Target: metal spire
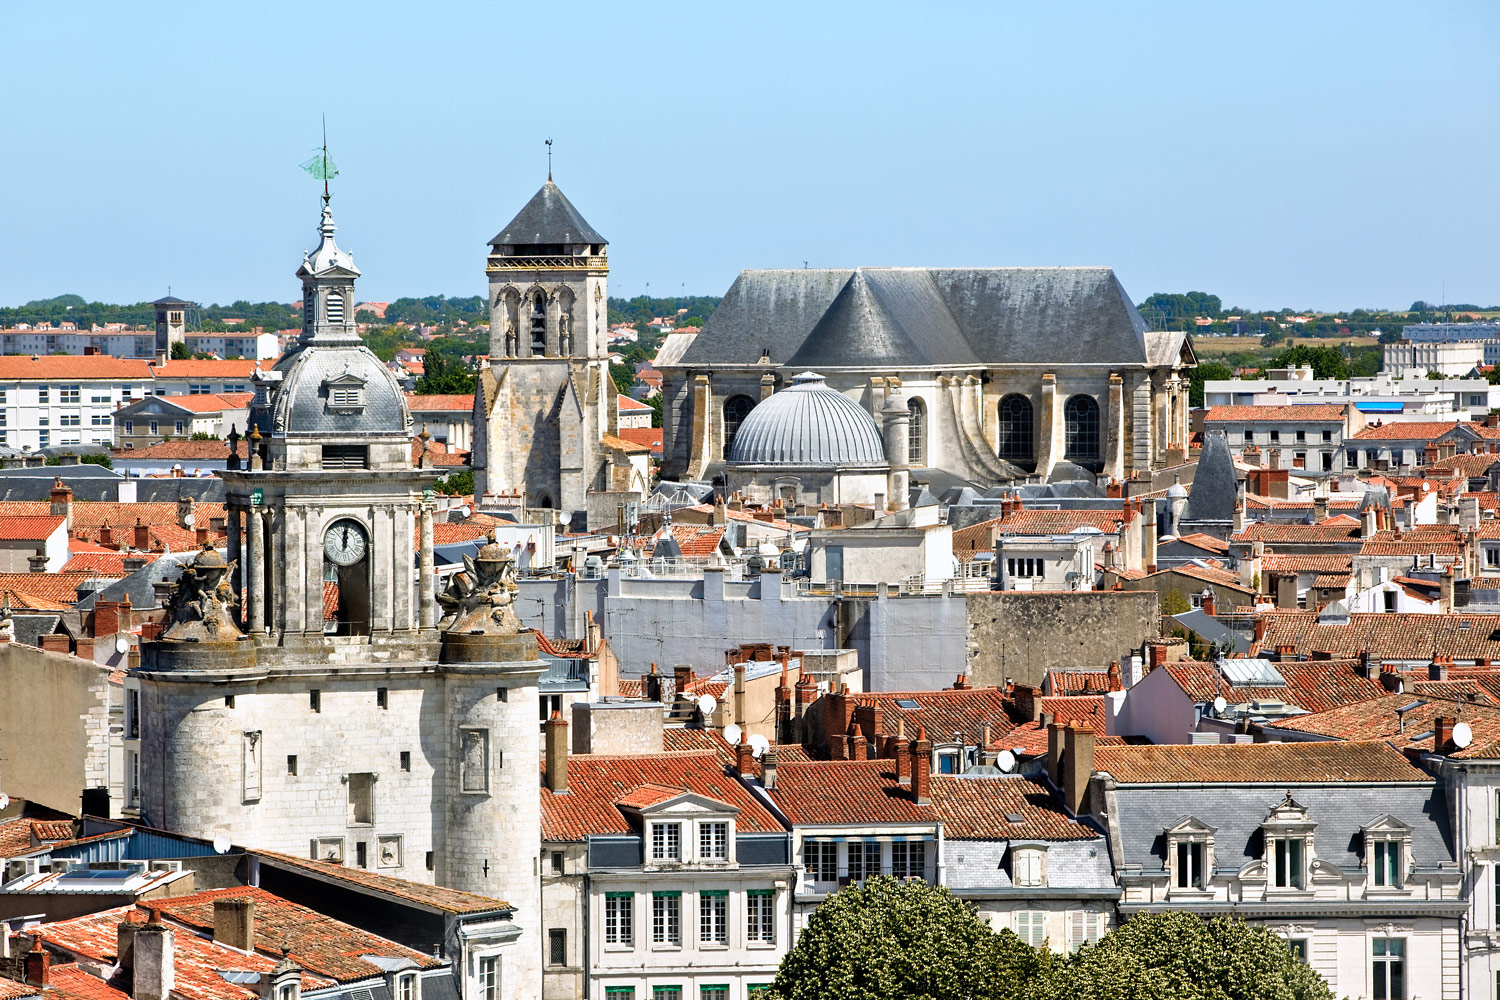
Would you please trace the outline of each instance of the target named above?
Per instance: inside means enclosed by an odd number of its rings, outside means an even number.
[[[550,137],[544,142],[547,148],[548,166],[548,181],[552,182],[552,149],[553,141]]]

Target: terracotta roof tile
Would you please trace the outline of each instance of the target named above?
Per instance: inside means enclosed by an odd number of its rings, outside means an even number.
[[[1070,817],[1038,781],[1019,776],[991,777],[966,777],[937,775],[932,777],[930,786],[933,805],[943,823],[945,839],[1025,839],[1062,841],[1099,838],[1100,834],[1092,827]]]
[[[1188,533],[1178,537],[1178,541],[1192,545],[1196,547],[1223,554],[1227,554],[1229,550],[1229,543],[1225,540],[1203,533]]]
[[[146,360],[120,359],[103,355],[80,356],[76,355],[53,355],[23,356],[0,356],[0,380],[37,379],[57,380],[68,379],[150,379],[153,371]]]
[[[227,442],[212,440],[176,440],[156,443],[142,447],[113,449],[115,459],[126,460],[137,460],[152,459],[161,460],[214,461],[227,460],[230,452]],[[242,445],[240,449],[242,456],[247,452],[248,446]]]
[[[122,577],[129,575],[123,564],[127,558],[138,558],[149,564],[160,556],[155,553],[111,551],[89,551],[75,552],[64,566],[62,572],[73,572],[86,573],[93,577],[107,576]]]
[[[685,789],[738,807],[737,829],[747,832],[776,832],[785,829],[776,817],[734,776],[729,773],[721,755],[711,750],[649,755],[571,755],[569,759],[568,792],[559,796],[544,786],[541,790],[543,840],[553,841],[578,841],[591,834],[627,834],[633,832],[630,821],[617,804],[619,797],[646,784]]]
[[[169,359],[164,365],[151,365],[151,370],[157,378],[191,378],[248,379],[259,368],[259,363],[253,360],[176,359]]]
[[[48,989],[43,996],[60,1000],[130,1000],[130,992],[112,986],[104,980],[91,974],[76,964],[50,967],[48,974]]]
[[[1255,593],[1241,582],[1239,573],[1190,563],[1159,570],[1157,575],[1173,572],[1220,586],[1240,590],[1247,594]]]
[[[818,761],[806,763],[789,763],[779,766],[776,786],[768,795],[793,824],[811,825],[853,823],[887,824],[936,823],[940,818],[933,806],[919,806],[912,800],[909,788],[896,782],[893,760],[867,761]]]
[[[1500,615],[1398,613],[1352,613],[1347,624],[1320,623],[1315,612],[1264,612],[1265,630],[1263,638],[1252,646],[1252,655],[1288,645],[1301,655],[1324,651],[1339,659],[1356,659],[1366,649],[1373,659],[1431,662],[1434,655],[1445,655],[1461,661],[1489,660],[1500,661]]]
[[[407,394],[406,399],[409,409],[415,411],[457,411],[466,413],[473,412],[474,394]]]
[[[48,515],[22,516],[0,518],[0,540],[11,541],[42,541],[50,537],[66,520],[61,516]]]
[[[1023,509],[1001,518],[996,530],[997,535],[1040,535],[1069,533],[1083,527],[1092,527],[1106,533],[1117,533],[1124,518],[1123,511],[1081,510],[1033,510]]]
[[[485,913],[510,908],[510,904],[493,897],[402,879],[361,868],[257,849],[256,854],[274,865],[293,869],[330,883],[359,887],[354,891],[365,890],[434,911],[453,914]]]
[[[664,432],[662,428],[637,428],[621,427],[617,433],[619,437],[636,445],[649,447],[654,455],[659,455],[663,453],[664,443]]]
[[[40,996],[42,992],[34,987],[27,986],[16,981],[0,976],[0,1000],[18,1000],[18,998]],[[0,933],[9,933],[8,930]]]
[[[1345,406],[1337,404],[1303,404],[1299,405],[1221,405],[1210,408],[1203,417],[1205,425],[1217,422],[1343,422],[1345,418]]]
[[[1049,737],[1047,728],[1038,722],[1027,722],[993,740],[990,745],[991,750],[1011,750],[1022,756],[1039,757],[1047,752]],[[1103,735],[1096,733],[1096,747],[1115,746],[1123,746],[1126,742],[1122,737]]]
[[[1417,698],[1410,692],[1389,694],[1377,699],[1337,708],[1321,713],[1280,720],[1267,726],[1270,731],[1287,730],[1344,740],[1382,739],[1399,748],[1434,750],[1434,722],[1439,716],[1460,719],[1470,726],[1474,739],[1467,748],[1447,747],[1445,753],[1450,756],[1469,759],[1485,759],[1500,756],[1500,710],[1489,704],[1444,699],[1429,693],[1422,697],[1428,703],[1410,707]],[[1312,745],[1349,745],[1317,743]]]
[[[1043,697],[1041,710],[1050,716],[1052,721],[1059,724],[1087,723],[1096,733],[1105,732],[1107,721],[1105,706],[1105,699],[1103,695],[1074,695]]]
[[[1500,436],[1496,429],[1486,427],[1482,424],[1455,420],[1446,421],[1400,421],[1367,426],[1348,440],[1381,440],[1428,441],[1436,439],[1458,427],[1462,427],[1483,438]]]
[[[907,739],[914,738],[919,728],[924,728],[934,742],[947,742],[956,731],[977,744],[983,725],[989,724],[992,737],[1013,727],[1015,723],[1010,714],[1011,703],[1002,689],[993,686],[932,691],[898,692],[875,692],[849,696],[856,704],[865,703],[880,706],[882,719],[881,735],[896,735],[901,726]],[[902,702],[915,703],[915,708],[905,707]]]
[[[1231,539],[1236,542],[1251,542],[1255,541],[1312,544],[1328,544],[1358,541],[1361,527],[1357,520],[1341,515],[1316,524],[1288,524],[1261,522],[1251,524]]]
[[[77,602],[77,587],[94,578],[93,574],[85,572],[67,572],[63,573],[0,573],[0,592],[28,595],[71,606]]]
[[[1351,572],[1353,553],[1279,553],[1265,552],[1262,557],[1262,570],[1272,572],[1328,573],[1341,572]]]
[[[1286,743],[1123,746],[1097,749],[1094,770],[1107,772],[1119,783],[1221,783],[1244,784],[1267,783],[1317,783],[1335,781],[1383,782],[1432,782],[1432,778],[1385,742],[1302,742]]]
[[[1106,692],[1110,689],[1110,679],[1108,670],[1073,669],[1069,670],[1052,669],[1048,671],[1045,679],[1044,690],[1050,691],[1052,695],[1099,694]]]

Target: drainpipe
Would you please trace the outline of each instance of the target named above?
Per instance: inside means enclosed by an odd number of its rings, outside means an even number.
[[[587,841],[585,841],[585,872],[583,879],[582,963],[583,997],[588,998],[591,994],[591,970],[594,966],[591,956],[590,943],[591,917],[590,913],[591,893],[591,880],[587,870]],[[632,927],[634,924],[634,914],[632,914]]]

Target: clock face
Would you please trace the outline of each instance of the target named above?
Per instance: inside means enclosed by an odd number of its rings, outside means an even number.
[[[325,533],[325,553],[330,561],[341,566],[348,566],[358,562],[365,557],[368,549],[368,540],[363,526],[354,520],[342,519],[333,523]]]

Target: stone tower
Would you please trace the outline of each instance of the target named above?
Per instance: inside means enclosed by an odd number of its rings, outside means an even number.
[[[503,899],[513,905],[519,934],[500,950],[505,996],[536,998],[540,994],[541,925],[535,864],[540,840],[538,682],[542,670],[535,639],[511,614],[512,554],[492,543],[450,580],[439,622],[434,584],[430,485],[438,471],[412,466],[412,420],[394,376],[359,342],[350,313],[357,268],[335,241],[332,215],[325,201],[318,246],[299,267],[305,302],[304,330],[297,346],[257,380],[247,438],[249,456],[224,472],[229,516],[228,558],[208,549],[198,555],[176,581],[161,633],[143,645],[141,666],[126,682],[139,688],[139,742],[128,749],[141,772],[140,816],[155,826],[424,881]]]
[[[169,356],[174,344],[185,344],[186,314],[192,303],[170,296],[152,302],[155,312],[155,353],[159,356],[164,355]]]
[[[529,506],[558,508],[566,515],[585,510],[588,490],[608,488],[608,452],[600,439],[617,431],[617,392],[608,372],[606,241],[580,215],[549,176],[547,182],[492,240],[487,263],[492,354],[488,365],[482,370],[475,405],[476,436],[473,454],[477,493],[522,491]]]

